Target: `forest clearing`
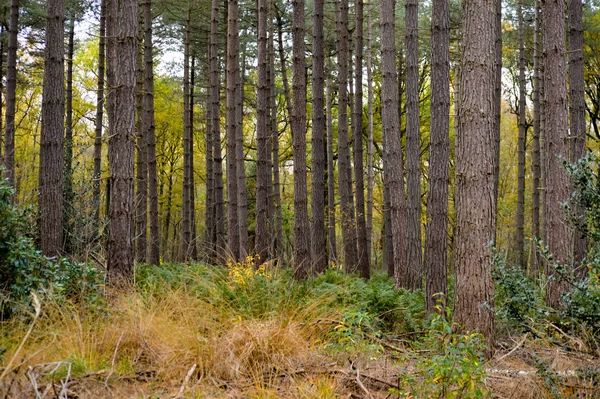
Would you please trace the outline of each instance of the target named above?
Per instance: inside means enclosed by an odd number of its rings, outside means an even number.
[[[600,398],[600,3],[596,0],[404,0],[187,0],[0,0],[0,398],[11,398]]]

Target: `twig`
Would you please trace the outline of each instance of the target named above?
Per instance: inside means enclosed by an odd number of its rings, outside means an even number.
[[[10,371],[13,363],[22,349],[25,343],[29,338],[33,330],[35,324],[39,317],[41,313],[41,305],[37,296],[33,291],[31,294],[33,298],[33,303],[35,311],[35,315],[33,320],[25,336],[9,362],[0,376],[0,380],[1,382],[4,378]]]
[[[124,334],[124,330],[122,332],[114,350],[112,359],[111,364],[111,368],[108,374],[105,379],[105,384],[106,388],[110,391],[108,384],[109,379],[112,375],[114,371],[115,361],[119,346]]]
[[[367,389],[361,381],[360,378],[360,372],[358,368],[356,368],[356,381],[358,385],[363,391],[370,399],[374,399],[370,392]]]
[[[194,364],[190,369],[187,374],[176,396],[173,397],[173,399],[182,398],[185,392],[185,389],[189,381],[197,366],[197,364]]]
[[[507,353],[499,358],[495,360],[495,362],[499,362],[512,354],[521,346],[523,345],[527,338],[529,333],[526,333],[523,339],[512,349]]]

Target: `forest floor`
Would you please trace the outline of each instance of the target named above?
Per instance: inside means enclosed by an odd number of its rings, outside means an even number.
[[[452,326],[441,317],[425,331],[421,294],[394,291],[392,282],[378,275],[369,283],[333,271],[303,284],[292,283],[287,272],[254,271],[243,265],[228,272],[201,266],[172,265],[161,269],[149,267],[137,273],[136,288],[126,292],[89,292],[77,299],[54,298],[47,293],[37,313],[12,318],[1,325],[0,350],[4,349],[0,366],[0,398],[373,398],[581,398],[600,398],[600,367],[598,349],[590,344],[590,337],[571,335],[552,323],[543,331],[514,332],[500,331],[492,360],[483,361],[483,347],[477,335],[462,335],[452,332]]]

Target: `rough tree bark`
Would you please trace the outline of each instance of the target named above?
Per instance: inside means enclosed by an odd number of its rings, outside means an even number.
[[[192,221],[191,217],[192,203],[192,137],[190,113],[190,73],[189,69],[190,57],[190,44],[191,6],[188,2],[187,18],[186,21],[184,38],[183,81],[183,102],[184,100],[183,115],[184,126],[183,135],[183,155],[184,159],[183,172],[182,209],[182,221],[181,225],[182,231],[182,239],[181,260],[185,262],[191,257],[192,232]]]
[[[96,106],[95,135],[94,148],[93,195],[94,217],[94,234],[98,234],[99,230],[101,199],[100,200],[101,190],[101,171],[102,149],[103,122],[104,116],[104,93],[106,38],[106,8],[107,0],[102,0],[101,4],[99,28],[98,71]]]
[[[395,285],[399,288],[405,286],[407,279],[405,248],[405,235],[403,222],[404,196],[403,167],[401,160],[400,124],[398,111],[399,105],[397,86],[396,56],[395,49],[395,22],[394,18],[395,0],[381,0],[381,42],[382,64],[382,120],[383,138],[385,151],[384,158],[384,172],[385,186],[389,191],[389,205],[391,234],[389,243],[388,258],[391,254],[393,259],[388,259],[394,266]]]
[[[494,317],[492,311],[486,307],[493,308],[494,287],[491,275],[492,262],[490,243],[494,238],[496,214],[495,187],[496,131],[495,110],[496,54],[495,3],[482,0],[468,0],[463,3],[462,36],[463,53],[461,63],[459,103],[459,127],[456,150],[456,189],[455,200],[456,218],[455,243],[455,267],[454,320],[467,331],[478,330],[485,336],[489,348],[493,348]]]
[[[569,83],[570,92],[569,99],[570,139],[569,146],[570,162],[575,163],[585,155],[586,149],[586,122],[584,72],[584,61],[583,48],[584,40],[582,18],[582,0],[568,0],[568,41],[569,49],[568,53]],[[587,267],[580,265],[586,255],[587,245],[587,240],[580,230],[573,228],[573,259],[577,274],[583,279],[587,273]],[[575,210],[580,221],[585,223],[585,209],[577,206]]]
[[[523,25],[523,13],[521,0],[517,3],[518,25],[519,57],[519,94],[518,117],[518,193],[516,223],[516,229],[515,246],[518,265],[525,269],[526,261],[524,247],[524,242],[525,186],[525,158],[527,134],[526,105],[525,57]]]
[[[358,258],[356,232],[352,189],[349,141],[348,136],[348,97],[347,93],[348,71],[348,45],[349,41],[348,20],[348,0],[341,0],[337,12],[338,75],[339,86],[338,91],[339,104],[338,109],[338,183],[339,187],[341,220],[344,251],[344,263],[346,271],[352,271],[356,270]]]
[[[4,157],[5,177],[13,187],[15,182],[14,147],[15,120],[16,98],[16,84],[17,72],[16,67],[18,40],[19,14],[19,0],[11,0],[10,5],[10,15],[8,31],[7,67],[6,80],[6,107],[5,118]]]
[[[332,107],[332,82],[328,73],[326,88],[326,120],[327,142],[327,157],[328,211],[328,256],[329,262],[337,262],[336,224],[335,186],[334,171],[334,159],[333,130]]]
[[[432,5],[432,38],[430,127],[429,174],[427,206],[427,217],[424,260],[424,266],[426,277],[426,306],[428,314],[434,312],[438,303],[443,311],[447,303],[447,246],[448,224],[449,149],[450,85],[449,44],[449,0],[433,0]],[[434,297],[437,293],[442,293],[442,297]]]
[[[63,224],[63,209],[62,205],[63,183],[63,143],[65,106],[64,91],[64,32],[65,4],[64,0],[49,0],[46,4],[47,17],[46,22],[46,42],[45,46],[42,113],[42,124],[40,150],[39,189],[40,233],[40,243],[42,253],[47,256],[57,256],[62,252]]]
[[[238,207],[239,242],[240,250],[240,257],[242,258],[248,255],[248,210],[247,187],[246,182],[244,148],[243,125],[244,108],[243,110],[244,99],[245,61],[245,50],[242,52],[240,73],[236,89],[236,159],[237,163],[236,168],[237,173]],[[239,33],[236,38],[236,47],[239,53],[240,45]],[[238,31],[237,23],[234,31]]]
[[[328,263],[327,256],[325,222],[325,198],[323,194],[325,190],[325,115],[324,90],[324,0],[315,0],[313,14],[313,41],[312,106],[312,172],[311,176],[312,188],[311,209],[312,215],[311,231],[312,257],[314,269],[318,274],[326,269]]]
[[[547,141],[546,199],[546,212],[544,220],[548,247],[556,262],[569,268],[571,252],[571,230],[568,224],[567,216],[562,204],[569,199],[570,185],[568,177],[562,166],[562,162],[568,159],[569,143],[568,124],[566,74],[566,41],[564,33],[565,23],[564,2],[557,0],[542,0],[544,27],[543,39],[544,47],[545,111],[546,124],[544,133]],[[546,270],[549,277],[546,294],[546,301],[549,306],[557,308],[561,305],[561,297],[569,288],[568,282],[558,276],[551,264]]]
[[[535,278],[539,277],[540,267],[539,251],[537,245],[536,239],[540,238],[540,192],[541,188],[540,151],[540,85],[541,81],[540,76],[540,37],[541,21],[539,0],[535,0],[535,11],[534,44],[533,54],[534,58],[533,63],[533,111],[534,117],[533,134],[532,172],[532,235],[534,239],[532,241],[532,259],[529,265],[529,275]]]
[[[366,221],[367,243],[368,257],[371,262],[372,256],[373,219],[373,201],[374,179],[374,165],[373,161],[374,149],[374,109],[373,104],[374,100],[373,77],[373,45],[372,12],[373,4],[369,2],[368,7],[368,23],[367,50],[367,74],[368,96],[368,142],[367,147],[368,151],[367,160],[367,198]]]
[[[123,281],[128,281],[132,278],[133,264],[133,245],[132,238],[133,208],[135,113],[136,67],[138,20],[138,0],[108,0],[108,14],[107,18],[108,34],[108,83],[112,89],[109,93],[109,135],[108,152],[111,181],[109,217],[108,261],[107,270],[110,282],[118,284]]]
[[[256,191],[256,222],[255,253],[259,258],[258,264],[268,260],[269,236],[267,223],[268,219],[268,198],[269,160],[269,133],[268,100],[269,90],[267,76],[267,0],[258,0],[258,75],[257,98],[257,166]]]
[[[356,60],[355,67],[355,94],[354,115],[353,138],[354,172],[356,188],[356,209],[357,231],[358,253],[358,264],[361,277],[365,279],[370,279],[370,266],[369,249],[365,216],[364,179],[363,150],[363,50],[363,25],[364,19],[363,0],[356,0],[355,8],[356,10],[356,26],[355,30],[356,34],[355,53]]]
[[[407,184],[406,233],[407,279],[402,285],[412,291],[421,287],[422,265],[421,221],[420,164],[420,122],[419,99],[419,70],[418,47],[418,0],[406,0],[405,18],[406,32],[405,36],[406,54],[406,70],[405,74],[406,96],[406,166]]]
[[[135,257],[137,262],[145,262],[147,257],[147,246],[148,194],[147,141],[144,114],[144,82],[145,78],[144,67],[144,49],[141,44],[143,44],[143,13],[140,13],[139,20],[138,46],[137,61],[136,88],[136,134],[137,138],[136,149],[137,154],[136,161],[136,175],[135,214]]]
[[[154,83],[153,60],[152,25],[152,0],[146,0],[144,4],[144,61],[145,65],[144,102],[144,111],[145,115],[144,120],[145,135],[147,139],[148,184],[149,194],[150,216],[150,250],[149,263],[153,265],[160,265],[160,259],[159,211],[157,175],[156,143],[155,130],[154,105]]]
[[[237,0],[227,0],[228,9],[227,16],[227,32],[226,71],[227,75],[226,82],[226,155],[227,163],[226,167],[227,181],[227,194],[228,204],[227,208],[228,220],[228,255],[236,262],[240,256],[240,251],[237,195],[238,197],[237,178],[237,142],[236,138],[237,128],[237,89],[239,77],[239,59],[237,45],[238,36],[237,27]]]

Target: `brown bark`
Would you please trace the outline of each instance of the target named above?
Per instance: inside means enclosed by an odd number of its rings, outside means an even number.
[[[294,279],[303,280],[307,278],[311,269],[310,236],[310,227],[308,213],[307,175],[306,154],[306,67],[304,37],[304,0],[293,0],[293,26],[292,30],[293,44],[293,116],[292,120],[294,163],[293,171],[294,175]]]
[[[255,253],[259,258],[259,264],[268,260],[269,236],[267,223],[268,219],[268,199],[269,161],[269,147],[268,102],[269,88],[267,78],[267,0],[258,0],[258,60],[257,113],[257,168],[256,191],[256,224]]]
[[[463,3],[462,38],[463,51],[460,74],[459,123],[456,151],[456,183],[455,206],[456,211],[455,250],[455,268],[456,280],[454,294],[454,321],[467,331],[477,330],[485,336],[489,348],[493,348],[494,317],[489,307],[493,309],[494,287],[491,275],[492,261],[490,243],[494,240],[496,205],[495,196],[496,118],[495,110],[496,80],[496,48],[495,3],[481,0],[470,0]]]
[[[183,110],[184,129],[183,134],[183,150],[184,164],[183,169],[184,175],[183,179],[182,202],[182,222],[181,226],[182,230],[182,239],[181,260],[185,262],[190,259],[191,255],[192,233],[191,234],[192,222],[191,216],[192,210],[192,136],[190,114],[190,79],[189,75],[190,49],[190,43],[191,7],[188,2],[187,18],[186,21],[184,41],[183,92],[184,109]]]
[[[206,124],[205,151],[206,187],[205,210],[205,250],[207,258],[207,262],[212,265],[215,261],[215,237],[216,232],[215,219],[215,187],[214,164],[213,148],[214,148],[213,138],[212,117],[212,87],[206,97]],[[207,69],[209,77],[209,86],[211,79],[211,71],[210,67],[211,49],[210,38],[207,44],[207,56],[209,60],[209,65]]]
[[[555,261],[568,268],[571,254],[571,232],[565,211],[562,204],[569,199],[570,186],[568,176],[562,166],[562,162],[568,159],[568,125],[566,71],[566,47],[564,31],[565,26],[564,17],[564,2],[556,0],[542,0],[544,19],[544,50],[545,108],[546,126],[545,133],[547,141],[547,153],[546,189],[547,193],[546,214],[544,219],[548,247],[553,256]],[[562,296],[568,289],[568,283],[557,275],[551,264],[547,271],[549,278],[546,295],[546,301],[549,306],[556,308],[560,306]]]
[[[406,46],[406,70],[405,74],[406,94],[406,163],[407,185],[406,232],[407,280],[403,283],[404,287],[413,290],[421,288],[422,266],[421,218],[420,168],[420,126],[419,93],[418,30],[418,0],[406,0],[405,18],[406,32],[405,38]]]
[[[494,132],[495,136],[494,143],[494,177],[495,181],[494,186],[494,200],[497,208],[499,189],[500,161],[500,124],[501,120],[502,70],[502,0],[494,0],[494,5],[495,17],[493,21],[495,31],[494,48],[495,60],[494,69],[495,73],[494,88],[494,113],[495,117],[494,122]],[[494,232],[494,240],[496,236],[496,232]]]
[[[238,205],[237,201],[238,193],[237,182],[238,178],[237,171],[237,142],[236,138],[237,134],[237,89],[239,77],[239,60],[237,44],[238,39],[237,24],[237,0],[227,0],[228,7],[227,18],[227,45],[226,68],[227,77],[226,82],[226,138],[227,142],[226,151],[226,157],[227,161],[226,170],[227,174],[228,224],[228,254],[234,261],[239,259],[240,255],[240,243],[238,217]]]
[[[442,314],[447,302],[447,248],[448,226],[449,146],[450,87],[449,42],[449,0],[434,0],[432,4],[432,38],[430,128],[429,173],[427,208],[427,217],[424,260],[424,266],[426,277],[426,306],[428,314],[434,312],[437,304],[441,306]],[[440,293],[442,297],[435,297]]]
[[[66,62],[67,68],[65,99],[65,132],[64,145],[64,169],[63,208],[64,242],[63,248],[65,252],[71,254],[75,250],[74,243],[73,227],[71,221],[73,214],[73,199],[74,195],[73,188],[73,67],[74,43],[75,13],[71,12],[68,30],[68,37]]]
[[[49,0],[46,4],[47,17],[46,24],[46,36],[42,112],[42,123],[40,153],[39,186],[40,234],[41,252],[47,256],[56,256],[61,253],[63,242],[62,198],[63,190],[63,166],[64,102],[64,32],[65,4],[64,0]]]
[[[218,32],[219,0],[212,0],[211,22],[210,63],[211,110],[212,122],[211,120],[213,148],[214,194],[214,224],[215,228],[214,239],[214,245],[217,262],[224,264],[225,254],[225,235],[224,226],[225,224],[222,161],[221,143],[220,132],[220,105],[219,82],[218,59]]]
[[[326,120],[327,142],[327,157],[328,211],[328,258],[329,262],[337,262],[336,223],[335,187],[334,168],[333,131],[332,106],[332,84],[331,79],[328,74],[326,89]]]
[[[311,231],[312,257],[314,270],[318,273],[322,272],[326,269],[328,261],[327,256],[325,222],[325,177],[325,112],[324,89],[324,0],[316,0],[314,4],[313,17],[313,33],[312,90],[312,139],[311,143],[312,153],[311,177],[312,187],[311,209],[312,215]]]
[[[10,15],[8,33],[7,65],[6,82],[6,105],[5,122],[4,153],[4,159],[5,177],[14,188],[15,181],[14,148],[15,122],[16,96],[16,84],[17,72],[16,67],[18,40],[19,18],[19,0],[11,0],[10,5]]]
[[[341,0],[338,8],[337,27],[338,57],[338,80],[339,84],[338,93],[339,100],[338,113],[338,177],[342,233],[344,248],[344,266],[346,271],[356,271],[358,256],[352,189],[349,141],[348,134],[348,98],[347,94],[348,72],[348,46],[349,42],[348,21],[348,0]]]
[[[541,188],[540,151],[540,83],[540,30],[541,28],[539,0],[535,0],[535,7],[534,47],[533,51],[534,57],[533,72],[534,76],[533,81],[533,106],[534,122],[533,127],[532,180],[532,234],[533,238],[532,243],[532,259],[529,265],[529,274],[535,278],[539,277],[540,266],[539,251],[536,240],[540,238],[540,192]]]
[[[517,206],[515,246],[517,262],[522,268],[526,268],[526,263],[524,247],[524,211],[525,201],[525,159],[527,131],[526,110],[526,104],[525,57],[523,25],[523,13],[521,1],[520,0],[517,6],[518,22],[519,60],[519,95],[518,118],[518,192]]]
[[[367,244],[368,256],[370,262],[372,257],[373,218],[373,201],[374,179],[374,163],[373,159],[374,153],[374,109],[373,104],[374,100],[373,77],[373,45],[372,12],[373,4],[369,3],[368,14],[367,59],[367,74],[368,96],[368,123],[367,164],[367,198],[366,221]]]
[[[106,6],[107,0],[101,0],[100,20],[99,25],[98,74],[97,86],[96,109],[95,131],[94,152],[93,191],[94,220],[95,224],[94,234],[98,234],[101,202],[100,198],[101,190],[101,171],[102,149],[103,122],[104,114],[104,93],[106,38]]]
[[[393,264],[394,270],[395,285],[399,288],[405,286],[407,279],[405,248],[405,235],[403,222],[404,196],[403,167],[402,160],[400,136],[399,105],[398,93],[396,89],[398,81],[396,68],[395,37],[394,30],[395,23],[394,16],[395,0],[381,0],[381,41],[382,63],[382,120],[383,138],[385,151],[384,156],[384,172],[385,186],[388,190],[390,219],[389,227],[390,227],[389,247],[387,251],[388,265]],[[388,257],[393,254],[392,259]]]
[[[147,141],[144,114],[144,85],[145,75],[144,71],[143,24],[144,13],[140,12],[139,23],[137,63],[136,86],[136,139],[137,137],[136,150],[137,154],[136,161],[136,184],[137,188],[135,200],[136,213],[135,218],[135,253],[136,261],[142,263],[146,262],[147,252],[148,188],[147,181],[148,172],[147,151]]]
[[[148,260],[151,265],[160,265],[159,209],[157,175],[156,144],[155,129],[154,106],[154,83],[153,60],[152,25],[152,0],[146,0],[144,4],[144,60],[145,64],[144,103],[144,127],[146,130],[145,134],[147,141],[148,183],[149,195],[150,217],[150,255]]]
[[[138,20],[138,0],[109,0],[107,24],[108,28],[108,83],[112,89],[109,94],[109,135],[108,152],[111,180],[109,219],[108,263],[107,269],[110,281],[114,283],[132,279],[133,262],[132,224],[133,220],[134,146],[135,96]]]
[[[370,268],[369,247],[367,235],[367,227],[365,217],[364,176],[363,153],[363,44],[363,27],[364,19],[363,0],[356,0],[356,32],[355,55],[356,59],[355,68],[355,88],[354,121],[353,132],[354,170],[356,189],[356,209],[357,231],[358,253],[358,264],[361,277],[365,279],[370,279]]]
[[[245,49],[242,53],[240,75],[236,89],[236,120],[237,124],[236,129],[236,156],[237,164],[236,168],[237,172],[238,208],[238,216],[240,251],[240,257],[244,257],[248,255],[249,248],[248,245],[248,207],[247,190],[245,168],[244,139],[243,135],[244,97],[245,65]],[[237,43],[237,48],[240,48],[238,34]]]
[[[584,63],[583,47],[584,41],[582,18],[582,0],[568,0],[568,41],[569,49],[568,53],[569,83],[570,92],[569,99],[570,140],[569,145],[570,162],[575,163],[585,155],[586,149],[586,115],[585,106]],[[583,279],[587,273],[587,268],[581,265],[587,250],[587,240],[584,234],[580,231],[573,229],[573,259],[577,274]],[[581,222],[585,222],[585,209],[577,206],[574,210]]]
[[[284,45],[283,36],[283,19],[280,11],[276,6],[276,16],[278,35],[278,50],[280,61],[281,72],[283,88],[284,88],[284,95],[288,119],[291,120],[293,114],[291,97],[288,78]],[[292,130],[292,137],[293,135],[293,127],[289,126]]]

